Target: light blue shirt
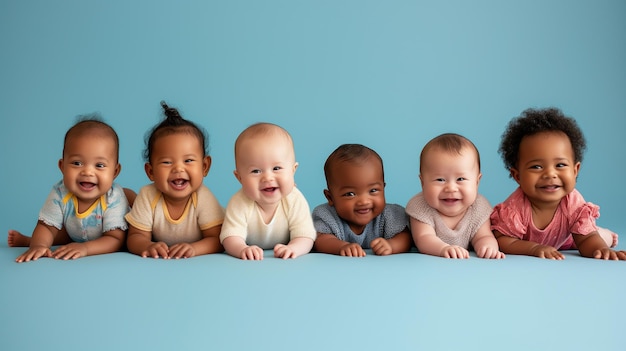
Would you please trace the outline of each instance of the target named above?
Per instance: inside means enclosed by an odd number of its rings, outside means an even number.
[[[114,183],[111,189],[92,205],[88,210],[82,213],[78,212],[76,196],[68,191],[62,180],[54,185],[39,214],[39,220],[60,230],[64,227],[72,240],[76,242],[83,242],[100,238],[104,232],[116,229],[127,230],[127,225],[124,216],[129,210],[129,205],[122,187]]]

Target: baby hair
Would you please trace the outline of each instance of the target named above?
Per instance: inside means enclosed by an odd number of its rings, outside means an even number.
[[[557,108],[551,107],[552,108],[536,109],[531,108],[523,111],[521,115],[511,120],[502,136],[499,152],[503,160],[507,170],[517,167],[519,155],[519,147],[523,138],[532,135],[543,132],[562,132],[569,138],[574,154],[575,162],[581,162],[586,148],[586,142],[583,134],[577,123],[573,118],[566,116]]]
[[[66,133],[64,138],[63,155],[65,152],[65,146],[68,140],[75,136],[89,134],[106,137],[110,137],[114,141],[116,150],[115,152],[117,160],[119,157],[119,139],[117,134],[111,126],[103,121],[101,117],[97,114],[90,114],[88,115],[84,115],[78,116],[77,121]]]
[[[331,174],[333,165],[339,162],[345,162],[360,163],[372,157],[374,157],[379,160],[383,171],[383,179],[384,177],[384,172],[383,161],[379,154],[370,148],[360,144],[343,144],[334,150],[328,157],[324,165],[324,171],[327,184]]]
[[[476,146],[470,140],[463,136],[455,133],[444,133],[430,140],[423,148],[420,155],[420,173],[421,171],[425,155],[432,149],[438,149],[451,154],[460,155],[463,148],[467,147],[472,149],[475,151],[479,170],[481,165],[479,152]]]
[[[237,138],[235,142],[235,158],[237,155],[237,150],[242,140],[249,138],[253,138],[259,136],[266,136],[271,135],[282,134],[293,146],[293,141],[290,134],[283,128],[275,124],[266,122],[260,122],[251,125],[244,130]]]
[[[150,162],[152,150],[155,142],[158,138],[169,135],[179,133],[187,133],[196,137],[200,141],[204,156],[209,154],[208,146],[209,144],[208,136],[205,130],[196,124],[183,118],[179,113],[177,109],[168,106],[165,101],[161,101],[161,105],[166,118],[148,132],[146,140],[146,148],[143,155],[145,161]]]

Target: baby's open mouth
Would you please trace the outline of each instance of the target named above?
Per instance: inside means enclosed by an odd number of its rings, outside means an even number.
[[[187,185],[188,181],[189,180],[183,179],[175,179],[170,182],[174,188],[179,188],[177,189],[183,188]]]
[[[90,190],[96,187],[96,184],[91,182],[81,182],[79,183],[82,189],[83,188],[85,190]]]

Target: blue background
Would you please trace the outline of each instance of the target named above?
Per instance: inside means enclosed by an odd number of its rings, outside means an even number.
[[[266,120],[283,126],[293,135],[299,164],[296,180],[312,207],[325,201],[321,192],[325,186],[322,166],[329,153],[342,143],[362,143],[378,151],[385,161],[387,201],[404,205],[419,190],[418,155],[426,141],[443,132],[458,132],[473,140],[481,152],[483,177],[479,191],[495,204],[505,199],[515,188],[496,150],[506,123],[529,107],[556,106],[578,121],[589,141],[577,186],[586,199],[602,206],[599,224],[624,234],[623,203],[626,193],[621,177],[626,173],[623,151],[626,147],[626,2],[619,0],[581,1],[552,0],[510,1],[322,1],[162,1],[70,1],[0,0],[0,97],[2,120],[0,147],[2,157],[0,219],[1,239],[11,227],[30,234],[39,210],[53,183],[61,178],[56,162],[61,155],[63,135],[78,115],[97,112],[119,132],[121,146],[119,183],[137,191],[149,181],[143,171],[144,133],[162,118],[159,101],[164,100],[209,131],[213,165],[205,182],[224,206],[239,185],[234,177],[233,143],[239,132],[252,123]],[[11,301],[22,297],[19,290],[7,294],[10,284],[23,285],[32,272],[51,264],[48,273],[56,272],[56,262],[17,267],[11,262],[22,250],[7,248],[3,238],[3,291],[0,315],[20,315]],[[469,291],[473,289],[464,269],[473,267],[481,272],[475,284],[501,288],[484,274],[503,267],[474,259],[472,265],[452,273]],[[79,271],[104,261],[115,265],[135,259],[118,254],[76,261],[71,268]],[[341,310],[343,305],[336,300],[327,310],[317,307],[307,325],[308,337],[315,338],[324,312]],[[164,274],[180,266],[134,260],[131,269],[165,270]],[[544,268],[534,259],[508,257],[509,272],[530,271],[514,264],[520,261]],[[351,297],[332,294],[342,279],[331,275],[328,297],[349,303]],[[351,306],[359,319],[374,323],[393,319],[363,317],[365,302]],[[555,306],[550,299],[543,307],[520,316],[529,320],[545,306],[562,311],[578,301]],[[379,272],[406,255],[386,260],[367,257]],[[589,277],[623,280],[624,269],[608,263],[620,276],[591,272]],[[0,334],[11,343],[30,338],[3,327]],[[288,267],[287,280],[298,275],[298,267],[320,256],[315,254]],[[217,260],[237,271],[242,264],[221,256],[191,261]],[[274,274],[286,265],[267,260],[262,270]],[[577,335],[574,328],[565,328],[555,338],[572,341]],[[397,299],[396,289],[407,288],[401,278],[391,292],[380,292],[387,299]],[[421,339],[436,345],[439,337],[453,337],[454,330]],[[491,312],[489,332],[507,311]],[[597,327],[618,334],[625,329],[610,323]],[[394,348],[407,347],[421,338],[402,339]],[[549,284],[563,272],[557,271],[539,280]],[[451,267],[438,258],[411,258]],[[297,314],[298,299],[281,316]],[[326,257],[320,267],[346,261]],[[52,278],[45,289],[67,285]],[[371,337],[370,327],[358,331],[359,337]],[[140,324],[141,316],[135,314],[129,325]],[[464,315],[464,325],[471,325],[473,316]],[[620,301],[614,289],[608,302]],[[512,277],[510,291],[520,289]],[[116,283],[126,284],[133,279],[127,276]],[[598,265],[568,258],[572,263]],[[528,284],[538,285],[530,272]],[[444,294],[442,305],[454,299]],[[415,325],[423,328],[430,323],[421,321]],[[293,338],[296,326],[287,327]],[[483,311],[474,305],[474,316]],[[466,340],[478,334],[466,332]],[[448,340],[458,347],[461,340]],[[310,302],[312,293],[302,295]]]

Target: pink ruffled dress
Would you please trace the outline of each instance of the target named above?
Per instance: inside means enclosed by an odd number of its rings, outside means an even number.
[[[586,235],[597,230],[596,220],[599,216],[599,206],[586,201],[576,189],[562,199],[550,224],[543,229],[539,229],[533,224],[531,205],[528,199],[519,187],[502,203],[496,205],[490,217],[492,230],[496,230],[504,235],[519,239],[547,245],[563,250],[576,249],[571,233]]]

